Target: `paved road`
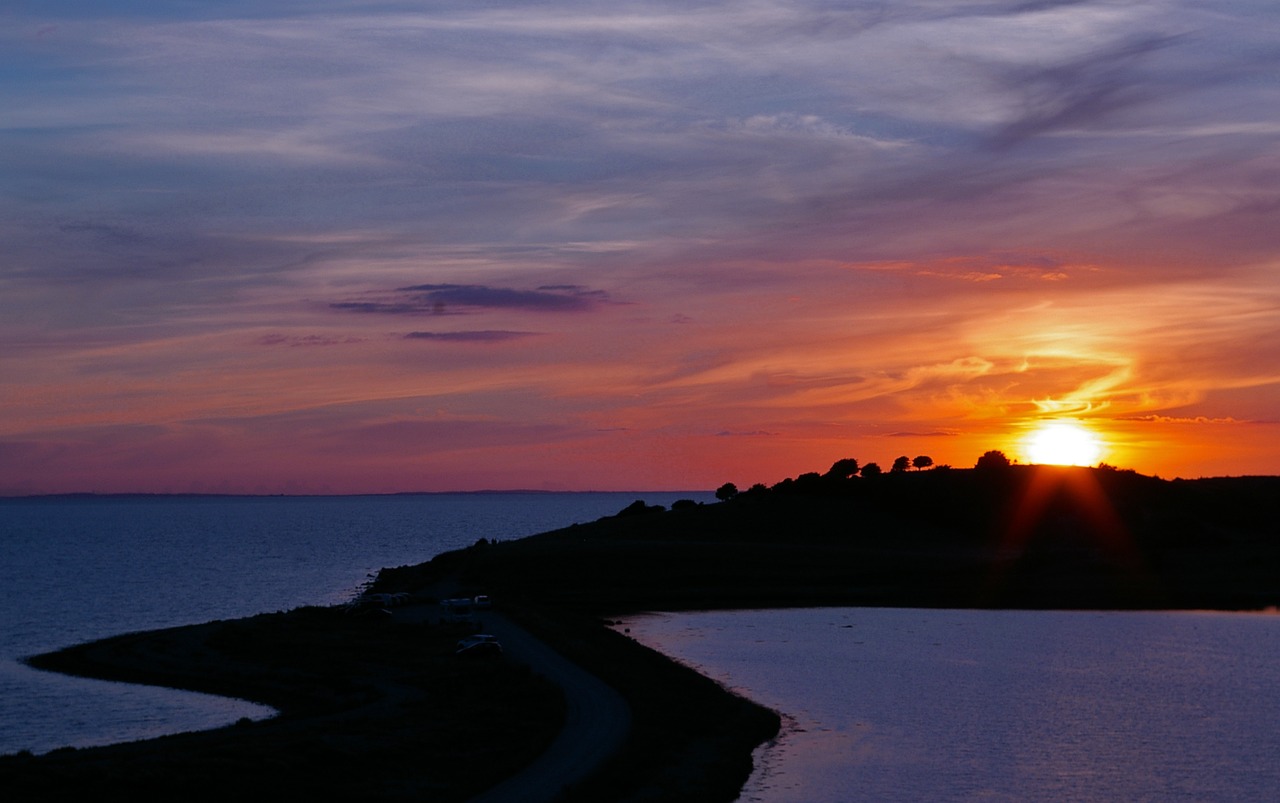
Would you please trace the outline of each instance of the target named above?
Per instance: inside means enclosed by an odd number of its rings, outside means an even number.
[[[630,727],[630,711],[625,701],[614,689],[565,658],[509,619],[496,612],[486,611],[481,618],[485,632],[495,635],[503,645],[505,659],[522,663],[558,685],[563,691],[567,705],[565,726],[548,749],[528,767],[475,799],[471,803],[536,803],[553,801],[565,788],[582,780],[622,746]],[[418,616],[430,617],[435,611],[422,605],[396,610],[397,618],[409,620]]]

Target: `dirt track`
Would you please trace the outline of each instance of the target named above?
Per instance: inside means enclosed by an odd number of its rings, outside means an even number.
[[[482,617],[484,631],[495,635],[504,647],[504,659],[524,664],[560,687],[564,694],[567,707],[565,725],[550,747],[527,768],[474,799],[472,803],[532,803],[555,800],[565,789],[582,780],[622,746],[630,729],[631,716],[627,704],[615,690],[564,657],[498,612],[486,612]],[[424,605],[396,610],[397,619],[410,622],[430,618],[436,611]]]

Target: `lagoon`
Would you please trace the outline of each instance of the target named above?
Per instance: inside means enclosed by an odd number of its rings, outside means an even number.
[[[828,608],[646,615],[625,622],[632,637],[686,663],[749,698],[782,712],[787,725],[777,741],[756,752],[756,769],[739,800],[757,803],[834,803],[838,801],[1261,801],[1274,799],[1280,775],[1280,616],[1199,612],[1075,612]]]

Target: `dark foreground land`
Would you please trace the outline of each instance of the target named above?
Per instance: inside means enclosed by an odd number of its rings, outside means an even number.
[[[607,620],[627,612],[742,607],[837,605],[1054,608],[1255,609],[1280,605],[1280,477],[1166,481],[1114,469],[1063,469],[1015,466],[988,470],[938,470],[869,477],[809,474],[712,505],[678,504],[668,511],[636,505],[611,518],[515,541],[484,541],[421,565],[383,570],[372,592],[490,594],[501,603],[505,614],[619,691],[632,710],[632,730],[623,750],[591,778],[564,792],[563,800],[733,800],[750,770],[750,750],[776,732],[779,718],[604,626]],[[0,789],[7,799],[81,799],[89,793],[132,794],[138,799],[277,799],[285,794],[364,800],[464,800],[527,763],[551,740],[563,716],[559,691],[513,660],[467,661],[452,654],[457,635],[450,626],[406,624],[324,608],[300,611],[120,637],[40,657],[33,664],[63,671],[210,691],[266,702],[283,711],[273,720],[119,746],[0,758]]]

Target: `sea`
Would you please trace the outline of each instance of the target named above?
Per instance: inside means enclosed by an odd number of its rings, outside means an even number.
[[[1280,787],[1280,621],[1275,613],[978,611],[915,609],[828,608],[659,614],[632,617],[619,628],[784,716],[780,738],[758,750],[743,803],[827,803],[863,801],[1271,801]],[[332,497],[58,497],[0,501],[0,754],[98,745],[213,727],[274,713],[251,703],[150,687],[80,679],[35,670],[20,662],[23,657],[114,634],[349,601],[381,567],[418,563],[481,539],[512,539],[614,514],[638,499],[663,506],[683,498],[712,503],[710,492],[646,493],[497,493]]]
[[[1274,613],[1005,611],[835,608],[662,614],[630,618],[620,629],[743,695],[782,713],[785,725],[779,738],[756,751],[755,769],[740,798],[744,803],[831,803],[917,801],[1218,801],[1236,803],[1276,801],[1280,780],[1280,617]]]
[[[64,747],[85,747],[221,726],[241,719],[271,716],[273,710],[248,702],[151,687],[75,678],[28,668],[21,658],[112,635],[350,601],[382,567],[416,564],[483,539],[512,539],[613,515],[638,499],[666,506],[679,499],[715,502],[711,492],[553,493],[532,492],[309,497],[101,496],[0,499],[0,754],[28,751],[37,754]]]

